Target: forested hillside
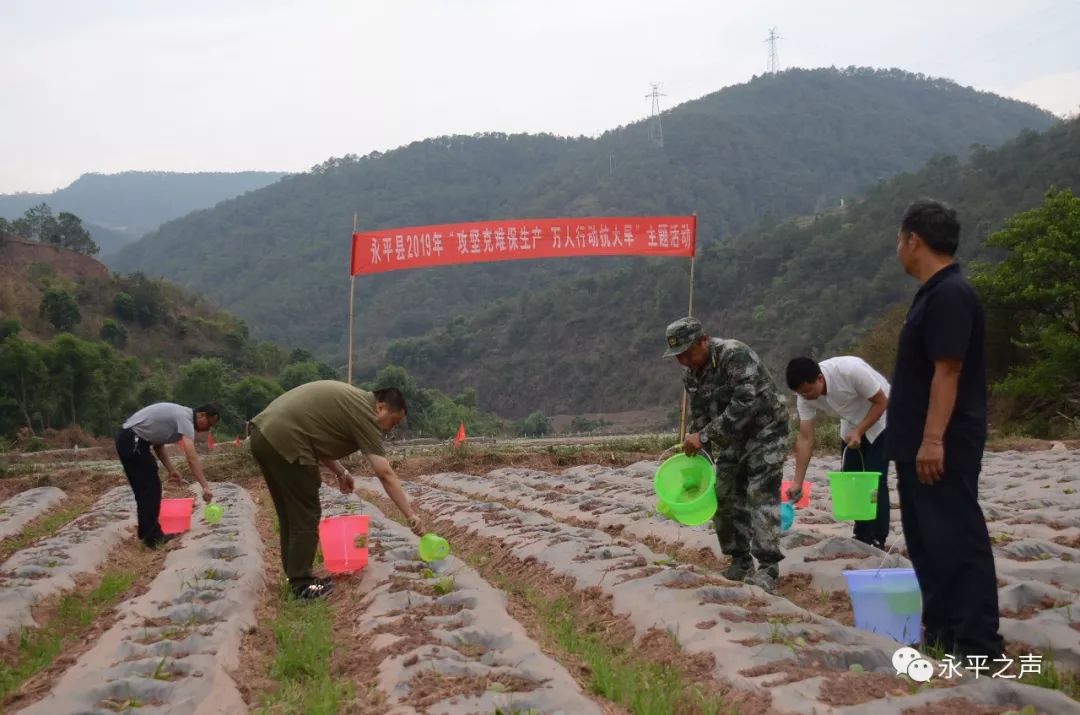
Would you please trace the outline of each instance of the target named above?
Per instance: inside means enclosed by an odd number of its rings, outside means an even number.
[[[1080,119],[1041,133],[1027,132],[997,150],[977,149],[969,162],[950,157],[934,159],[918,172],[900,175],[873,188],[866,197],[808,219],[793,220],[768,229],[753,230],[706,248],[697,259],[695,312],[712,334],[742,339],[763,354],[776,372],[796,353],[824,357],[847,348],[894,306],[907,304],[917,287],[895,261],[895,238],[899,218],[909,202],[924,195],[949,202],[959,211],[963,227],[959,257],[963,263],[1001,258],[1001,249],[986,249],[982,242],[1012,214],[1038,206],[1051,187],[1080,189]],[[423,338],[391,343],[385,359],[446,390],[472,385],[499,414],[519,415],[537,407],[551,413],[626,409],[678,400],[677,366],[661,359],[664,325],[685,313],[689,273],[686,260],[649,260],[634,263],[614,273],[564,282],[549,289],[493,303]],[[891,364],[877,365],[888,374]]]
[[[311,349],[340,367],[345,351],[348,245],[354,211],[365,228],[462,220],[562,215],[680,213],[698,212],[700,241],[706,246],[760,222],[829,210],[867,187],[903,171],[914,170],[936,153],[966,154],[973,143],[996,147],[1025,128],[1046,129],[1055,120],[1040,109],[951,83],[892,70],[796,70],[756,78],[663,113],[663,148],[650,141],[644,121],[614,129],[596,138],[490,135],[428,139],[390,152],[330,160],[314,170],[167,224],[113,258],[114,268],[162,274],[210,296],[249,322],[256,335]],[[612,288],[597,298],[586,287],[573,293],[582,316],[616,310],[639,328],[651,305],[663,306],[665,315],[681,298],[686,283],[630,285],[598,273],[639,270],[638,261],[615,259],[484,265],[383,275],[357,281],[358,343],[360,367],[368,374],[376,368],[387,340],[442,331],[452,319],[506,298],[532,307],[511,321],[552,338],[534,358],[551,364],[574,363],[584,379],[591,372],[576,353],[582,346],[558,338],[570,316],[550,316],[543,308],[556,282],[589,273]],[[607,345],[623,345],[608,315],[591,327]],[[492,358],[495,371],[524,357],[516,353]],[[430,372],[469,370],[467,366],[436,363],[423,367]],[[605,390],[591,387],[587,400],[593,405],[607,399]],[[501,379],[487,384],[508,390],[511,383]],[[534,400],[540,383],[520,395]],[[749,287],[737,280],[729,288],[737,293]],[[533,379],[518,373],[514,386]]]
[[[215,401],[223,408],[218,434],[232,435],[283,391],[312,380],[340,378],[336,372],[304,350],[286,350],[274,344],[250,339],[246,325],[202,298],[165,281],[153,280],[140,273],[119,277],[85,252],[13,235],[0,227],[0,453],[8,448],[7,437],[18,435],[16,443],[26,450],[45,447],[42,435],[54,435],[57,429],[76,428],[64,436],[86,444],[87,435],[112,435],[123,418],[147,403],[170,400],[193,406]],[[397,385],[409,396],[409,421],[398,433],[448,437],[466,420],[473,434],[492,434],[503,428],[499,419],[478,409],[476,391],[466,390],[452,398],[420,385],[401,368],[387,368],[365,387]]]

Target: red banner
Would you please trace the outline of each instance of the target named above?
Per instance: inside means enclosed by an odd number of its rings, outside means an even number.
[[[696,248],[696,216],[653,216],[649,217],[615,217],[506,220],[425,226],[353,233],[351,275],[364,275],[397,270],[493,261],[608,255],[628,255],[692,257]]]

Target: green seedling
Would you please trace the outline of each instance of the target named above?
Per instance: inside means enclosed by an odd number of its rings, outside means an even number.
[[[187,636],[189,632],[189,629],[174,626],[166,629],[160,633],[160,638],[164,640],[181,640]]]
[[[437,594],[442,595],[446,595],[450,593],[454,590],[455,581],[453,576],[442,577],[435,585],[434,589]]]
[[[151,677],[156,680],[169,681],[172,677],[172,673],[166,670],[165,667],[167,657],[163,656],[157,665]]]
[[[118,713],[131,709],[142,707],[142,703],[138,699],[132,698],[122,700],[118,699],[109,699],[101,701],[101,706]]]
[[[430,579],[435,577],[435,572],[428,568],[426,568],[421,572],[421,576],[425,579]]]
[[[785,632],[785,624],[778,620],[769,619],[770,633],[769,643],[781,643],[786,642],[787,638]]]

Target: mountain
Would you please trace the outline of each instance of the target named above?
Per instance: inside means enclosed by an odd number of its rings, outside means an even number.
[[[68,186],[48,194],[34,193],[0,194],[0,216],[10,219],[17,218],[30,207],[45,202],[57,213],[67,211],[80,216],[104,255],[110,254],[167,221],[200,209],[211,207],[219,202],[266,186],[287,175],[280,172],[211,172],[189,173],[131,171],[117,174],[85,174]]]
[[[788,359],[804,353],[821,359],[849,349],[857,338],[910,301],[917,287],[895,261],[895,238],[900,217],[910,201],[927,195],[952,204],[962,220],[960,262],[991,261],[1000,256],[981,245],[1012,214],[1038,206],[1049,188],[1080,190],[1080,119],[1040,133],[1026,132],[995,151],[977,147],[969,161],[938,156],[917,172],[903,174],[872,188],[866,197],[814,216],[792,220],[769,229],[755,229],[707,247],[696,260],[695,312],[710,334],[744,340],[765,358],[778,382]],[[689,275],[684,261],[643,261],[610,274],[567,281],[540,291],[501,301],[456,319],[426,337],[391,342],[384,359],[447,391],[470,385],[501,415],[518,416],[539,408],[550,414],[621,410],[661,404],[676,405],[679,391],[678,365],[661,359],[664,326],[686,312]],[[880,360],[877,367],[888,375],[892,366]]]
[[[345,351],[348,247],[354,211],[362,227],[373,228],[494,218],[699,212],[699,238],[704,247],[758,223],[824,210],[899,172],[915,170],[936,153],[966,154],[972,144],[996,147],[1026,128],[1041,130],[1053,126],[1054,117],[1032,106],[900,70],[796,70],[760,77],[670,109],[662,115],[664,147],[651,143],[646,120],[612,130],[595,139],[493,134],[428,139],[388,152],[330,160],[311,171],[171,222],[119,252],[111,262],[117,270],[141,269],[170,278],[210,296],[249,322],[258,336],[312,349],[341,365]],[[546,288],[575,277],[633,271],[637,258],[479,265],[379,275],[357,281],[357,343],[360,369],[368,374],[379,362],[388,339],[422,336],[446,328],[454,318],[505,300],[543,302]],[[641,286],[621,286],[617,296],[667,305],[652,280]],[[554,342],[542,352],[552,359],[565,359],[567,350],[589,348]],[[605,317],[591,327],[616,342]],[[685,280],[662,289],[675,296],[684,294]],[[528,313],[543,324],[553,319],[538,308]],[[585,291],[580,310],[589,312],[595,300]],[[633,313],[641,306],[623,301],[616,309]]]

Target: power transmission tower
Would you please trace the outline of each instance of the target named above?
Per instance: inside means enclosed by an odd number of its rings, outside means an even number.
[[[768,39],[764,40],[769,44],[769,55],[768,60],[767,73],[772,74],[776,74],[779,70],[779,64],[777,46],[777,42],[782,39],[777,33],[777,27],[770,28]]]
[[[652,90],[650,94],[645,96],[652,99],[651,106],[648,135],[651,142],[662,148],[664,145],[663,134],[660,110],[659,97],[667,95],[658,91],[662,83],[651,83]]]

